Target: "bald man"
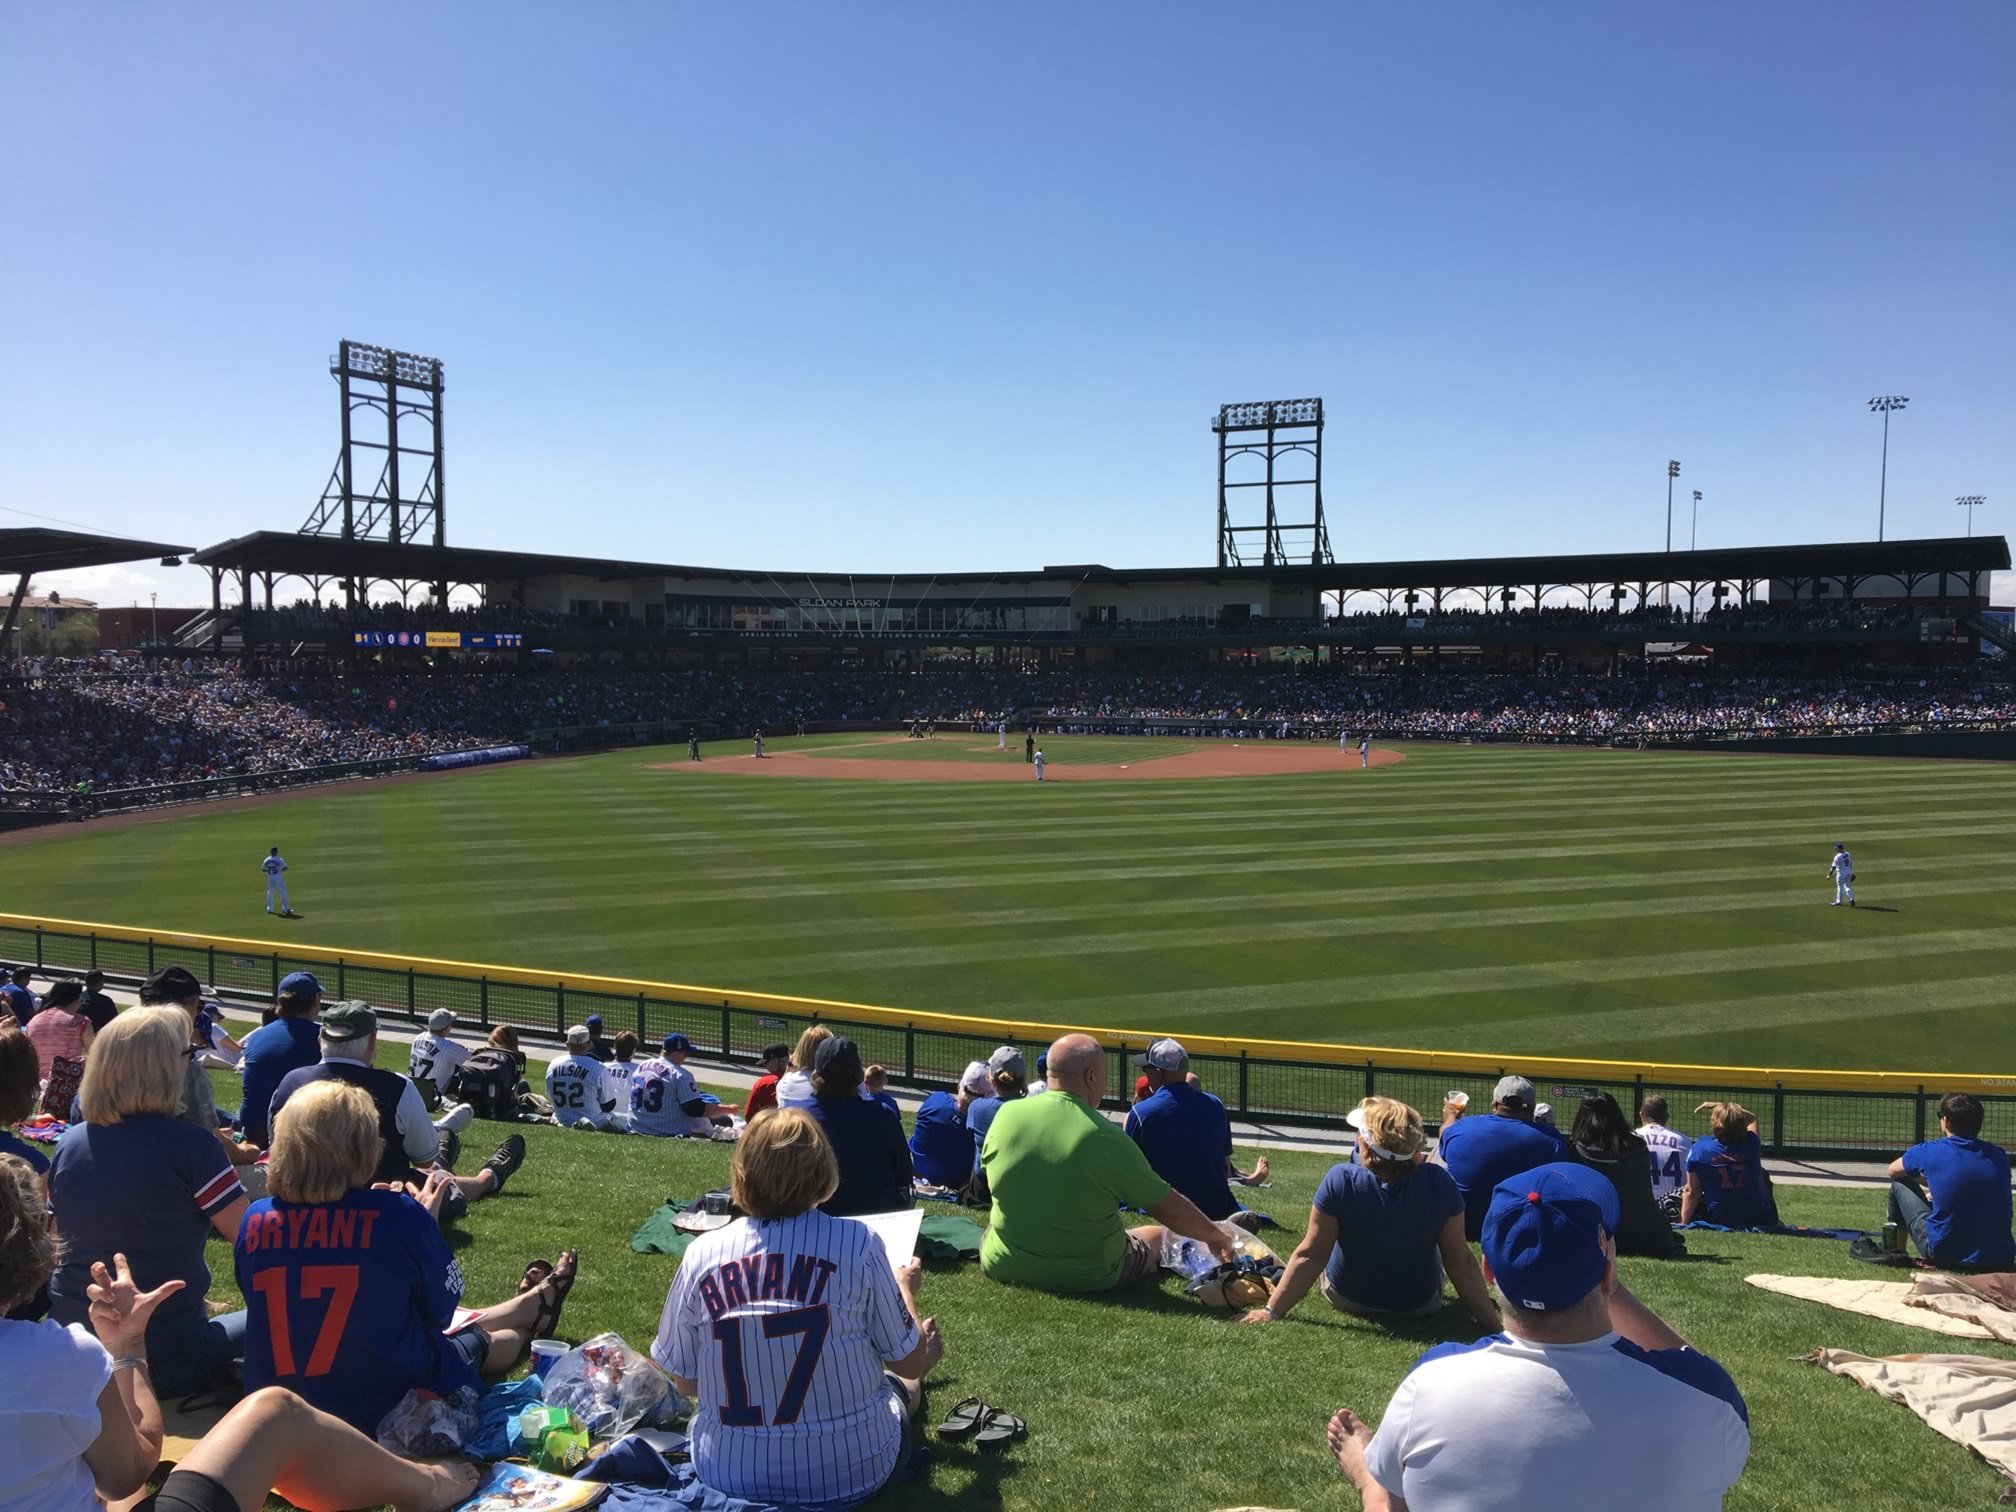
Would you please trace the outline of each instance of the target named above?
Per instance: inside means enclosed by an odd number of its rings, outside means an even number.
[[[980,1252],[983,1271],[990,1279],[1061,1293],[1101,1292],[1138,1282],[1158,1272],[1165,1230],[1199,1241],[1224,1263],[1235,1255],[1225,1232],[1157,1175],[1137,1146],[1098,1111],[1107,1091],[1107,1054],[1091,1036],[1076,1034],[1061,1038],[1048,1049],[1048,1094],[1005,1103],[991,1124],[980,1158],[992,1192],[993,1212]],[[1122,1226],[1119,1210],[1122,1204],[1146,1211],[1158,1224],[1129,1230]]]

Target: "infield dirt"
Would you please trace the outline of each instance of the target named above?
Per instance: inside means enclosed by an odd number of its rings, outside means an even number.
[[[1221,741],[1200,749],[1128,763],[1048,763],[1044,782],[1161,781],[1258,777],[1362,771],[1356,752],[1340,752],[1329,746],[1292,743]],[[728,772],[740,776],[867,781],[954,782],[1033,782],[1033,767],[1009,755],[990,761],[879,759],[871,756],[839,757],[784,751],[758,758],[748,754],[699,762],[683,761],[651,763],[653,771]],[[1400,751],[1374,747],[1369,754],[1372,768],[1390,766],[1406,760]],[[902,745],[906,737],[894,736],[879,744]]]

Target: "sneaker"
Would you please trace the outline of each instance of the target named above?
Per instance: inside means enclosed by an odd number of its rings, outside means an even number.
[[[513,1134],[503,1141],[481,1169],[492,1172],[495,1178],[492,1195],[501,1192],[509,1178],[521,1168],[526,1155],[526,1145],[522,1136]]]
[[[458,1133],[452,1129],[441,1129],[440,1134],[440,1142],[437,1162],[445,1170],[452,1172],[459,1159],[461,1143]]]
[[[1849,1246],[1849,1257],[1854,1260],[1884,1267],[1906,1267],[1912,1265],[1910,1255],[1887,1249],[1877,1237],[1865,1235],[1852,1240]]]
[[[466,1103],[453,1103],[447,1105],[447,1111],[440,1117],[435,1120],[436,1127],[444,1132],[458,1133],[468,1128],[474,1120],[475,1112],[472,1106]]]

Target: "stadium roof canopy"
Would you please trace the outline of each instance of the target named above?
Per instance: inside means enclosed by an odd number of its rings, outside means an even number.
[[[2008,569],[2010,549],[2004,536],[1727,548],[1707,550],[1265,566],[1116,569],[1090,564],[1001,571],[878,574],[776,569],[745,570],[574,556],[330,538],[282,532],[257,532],[208,547],[192,555],[195,564],[224,571],[423,582],[494,583],[564,574],[609,581],[658,576],[743,580],[840,578],[852,575],[905,583],[990,576],[1012,580],[1044,577],[1115,583],[1172,581],[1304,584],[1326,590],[1707,581]]]
[[[189,554],[192,547],[39,527],[0,529],[0,574],[33,574]]]
[[[1052,566],[1047,573],[1093,581],[1132,582],[1208,579],[1300,582],[1328,589],[1436,588],[1500,585],[1710,581],[1947,571],[2002,570],[2012,565],[2008,541],[2000,536],[1872,542],[1848,542],[1664,552],[1579,554],[1226,568],[1111,569],[1098,565]]]
[[[154,558],[163,560],[188,554],[191,547],[38,527],[0,529],[0,574],[19,575],[0,622],[0,642],[12,632],[30,582],[35,574]]]

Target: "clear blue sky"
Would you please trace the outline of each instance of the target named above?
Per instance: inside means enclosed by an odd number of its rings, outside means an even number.
[[[438,356],[447,363],[451,541],[715,564],[884,570],[1201,563],[1213,552],[1213,409],[1224,401],[1321,394],[1329,404],[1326,494],[1340,558],[1658,545],[1668,456],[1704,494],[1704,545],[1874,535],[1881,392],[1911,396],[1891,432],[1890,533],[1960,534],[1959,493],[1989,494],[1976,528],[2001,532],[2015,509],[2016,5],[1980,3],[1163,4],[11,6],[0,29],[6,359],[0,378],[0,506],[195,543],[302,524],[335,456],[336,402],[325,359],[344,335]],[[79,579],[109,600],[203,595],[188,570]]]

